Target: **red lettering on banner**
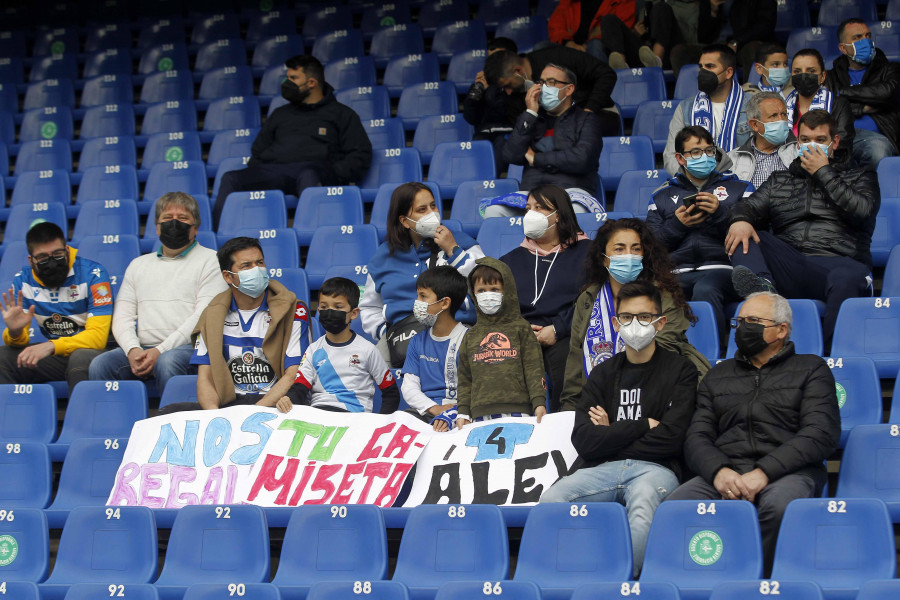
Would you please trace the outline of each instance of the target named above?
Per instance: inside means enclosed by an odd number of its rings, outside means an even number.
[[[308,483],[315,469],[315,463],[311,462],[303,469],[300,481],[291,497],[289,502],[290,506],[297,506],[304,490],[305,490]]]
[[[294,458],[288,458],[281,477],[276,476],[277,469],[285,457],[267,454],[257,477],[253,483],[248,496],[248,501],[252,502],[257,496],[262,487],[269,491],[274,491],[281,488],[274,502],[278,505],[285,505],[300,461]]]
[[[405,458],[406,453],[419,434],[420,433],[401,424],[391,441],[386,448],[384,452],[384,457],[401,459]],[[392,457],[392,451],[396,449],[400,451],[396,457]]]
[[[370,439],[356,460],[356,462],[361,462],[367,460],[378,458],[383,451],[383,448],[375,445],[381,436],[392,431],[396,424],[393,422],[381,427],[375,429]]]
[[[401,489],[406,477],[413,465],[412,464],[396,463],[394,467],[393,471],[379,494],[375,499],[374,504],[378,506],[385,507],[391,506],[398,495]]]
[[[351,497],[353,493],[353,487],[357,480],[357,476],[362,474],[367,463],[355,463],[346,465],[343,478],[334,495],[330,503],[333,504],[352,504]]]
[[[322,497],[318,499],[313,499],[307,500],[302,504],[327,504],[329,500],[334,493],[335,489],[335,484],[329,479],[343,468],[343,465],[334,465],[324,464],[321,465],[311,486],[311,491],[323,491],[324,493]]]

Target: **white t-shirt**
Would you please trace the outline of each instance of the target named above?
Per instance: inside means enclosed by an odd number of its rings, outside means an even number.
[[[714,139],[718,138],[718,134],[722,129],[723,122],[726,105],[726,103],[718,103],[712,102],[713,124],[714,129],[711,133]]]

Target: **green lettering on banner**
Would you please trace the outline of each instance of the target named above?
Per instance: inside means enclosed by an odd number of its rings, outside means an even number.
[[[328,426],[324,430],[318,439],[315,446],[309,454],[308,459],[326,461],[330,459],[348,427],[346,426],[342,427]],[[330,437],[331,443],[326,446]]]
[[[307,435],[314,438],[318,438],[323,431],[323,425],[310,423],[303,421],[292,419],[286,419],[279,425],[278,429],[294,431],[294,437],[288,450],[287,455],[293,457],[297,457],[304,440]]]

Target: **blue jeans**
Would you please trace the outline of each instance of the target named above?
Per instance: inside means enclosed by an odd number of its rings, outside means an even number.
[[[852,156],[859,166],[874,171],[877,167],[880,160],[885,157],[897,155],[897,151],[891,141],[883,135],[879,133],[858,127],[853,143]]]
[[[189,374],[194,372],[190,362],[194,349],[190,343],[174,348],[161,354],[154,367],[152,376],[155,380],[158,393],[162,393],[167,382],[172,376]],[[132,373],[127,356],[120,347],[106,352],[94,358],[90,365],[89,376],[90,380],[133,380],[140,379]]]
[[[671,470],[655,463],[628,459],[620,461],[614,461],[587,468],[583,468],[559,480],[542,495],[540,502],[617,502],[624,504],[628,517],[633,549],[635,578],[639,576],[652,518],[657,507],[678,485],[678,479]]]

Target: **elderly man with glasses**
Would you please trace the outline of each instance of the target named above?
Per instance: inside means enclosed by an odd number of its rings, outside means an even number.
[[[759,292],[748,297],[732,324],[738,349],[735,356],[714,366],[703,379],[698,389],[696,410],[686,436],[684,451],[687,466],[697,475],[674,491],[667,499],[747,500],[756,504],[759,515],[766,572],[770,572],[780,523],[787,505],[794,499],[819,496],[828,478],[824,462],[836,449],[840,435],[840,418],[834,379],[825,361],[819,356],[796,354],[791,340],[792,312],[787,299],[770,292]]]

